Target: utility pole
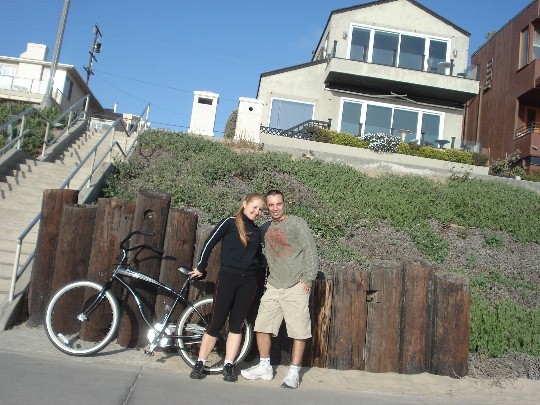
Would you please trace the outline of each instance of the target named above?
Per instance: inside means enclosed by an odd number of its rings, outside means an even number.
[[[102,35],[97,24],[95,24],[94,29],[94,37],[92,47],[90,51],[90,58],[88,66],[84,66],[85,71],[87,72],[86,79],[85,83],[88,85],[90,77],[90,75],[93,75],[92,67],[93,61],[97,61],[94,55],[100,52],[101,48],[101,43],[99,39]]]
[[[56,71],[65,28],[68,12],[69,10],[70,0],[64,0],[64,4],[63,9],[56,40],[55,47],[49,73],[49,77],[42,104],[44,107],[52,105],[52,87]]]

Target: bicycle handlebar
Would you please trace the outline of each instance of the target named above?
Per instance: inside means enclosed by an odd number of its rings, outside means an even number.
[[[131,251],[142,248],[148,249],[158,254],[162,255],[164,252],[161,250],[148,245],[139,245],[132,247],[128,248],[123,245],[130,240],[132,236],[137,235],[149,236],[153,236],[156,234],[152,232],[137,231],[133,231],[123,240],[122,241],[120,245],[121,249],[127,251]]]

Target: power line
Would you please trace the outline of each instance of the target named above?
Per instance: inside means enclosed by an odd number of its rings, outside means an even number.
[[[189,90],[157,83],[139,79],[134,78],[123,75],[107,72],[99,70],[93,70],[96,72],[102,73],[108,75],[117,77],[128,80],[134,81],[153,86],[165,88],[172,90],[193,94],[194,90]],[[220,100],[229,100],[227,101],[237,102],[237,100],[225,97],[220,96]]]

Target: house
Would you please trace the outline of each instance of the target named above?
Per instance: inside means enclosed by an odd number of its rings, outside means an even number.
[[[20,101],[40,105],[45,94],[49,77],[51,62],[46,61],[48,50],[46,45],[40,44],[28,43],[26,51],[17,57],[0,56],[0,101]],[[75,68],[70,65],[58,64],[53,83],[52,99],[56,102],[60,109],[64,111],[87,94],[91,94],[91,91]],[[103,107],[95,97],[91,96],[91,109],[95,111],[102,111]]]
[[[359,136],[371,133],[384,133],[399,136],[405,141],[436,146],[461,147],[464,104],[478,94],[478,82],[468,78],[469,33],[414,0],[381,0],[332,11],[310,61],[304,64],[264,73],[260,77],[257,99],[264,102],[261,122],[265,131],[287,130],[307,120],[328,121],[331,129]]]
[[[519,164],[526,168],[529,173],[533,170],[540,170],[540,4],[539,0],[534,0],[497,32],[479,49],[471,56],[471,65],[475,66],[480,86],[478,94],[466,104],[465,141],[481,143],[489,150],[490,160],[502,159],[518,150],[520,159]]]

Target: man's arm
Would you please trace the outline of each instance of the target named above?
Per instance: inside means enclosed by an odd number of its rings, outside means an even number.
[[[310,229],[306,221],[302,219],[299,224],[299,231],[300,239],[302,242],[302,247],[304,254],[303,272],[302,272],[300,281],[310,288],[312,281],[316,279],[318,268],[318,255],[314,238]]]

